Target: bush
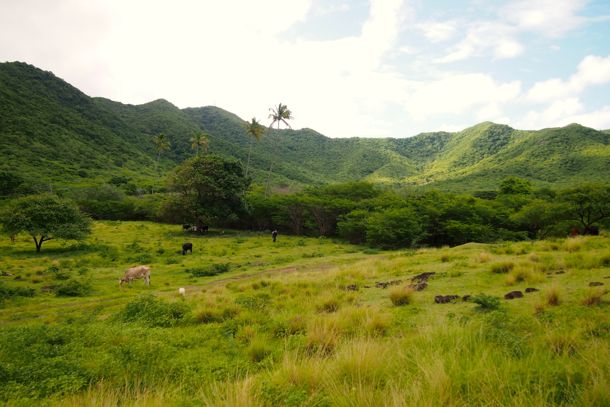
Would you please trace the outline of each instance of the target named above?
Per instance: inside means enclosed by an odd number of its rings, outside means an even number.
[[[388,209],[384,211],[371,214],[368,219],[366,233],[367,243],[385,248],[391,248],[410,247],[423,236],[423,229],[418,220],[420,218],[411,208],[403,207],[404,208]]]
[[[503,273],[507,273],[513,269],[515,265],[511,262],[499,262],[501,263],[496,263],[492,265],[491,266],[491,270],[493,273],[497,273],[499,274]]]
[[[74,279],[69,279],[64,282],[56,285],[52,287],[53,291],[55,292],[56,296],[75,297],[80,297],[88,295],[91,291],[91,283]]]
[[[559,305],[561,301],[560,296],[560,291],[558,287],[554,286],[553,286],[545,290],[543,294],[543,298],[544,298],[546,303],[551,306],[555,306]]]
[[[399,306],[406,305],[412,302],[412,298],[414,290],[409,287],[394,287],[390,292],[389,297],[391,301],[395,306]]]
[[[4,283],[0,283],[0,301],[2,301],[9,298],[18,296],[23,297],[33,297],[35,294],[35,289],[28,287],[7,287]]]
[[[264,360],[267,356],[271,354],[271,350],[269,346],[265,342],[261,340],[254,340],[250,345],[247,350],[248,358],[253,362],[260,362]]]
[[[170,302],[157,298],[151,294],[140,297],[126,305],[123,311],[119,314],[119,318],[124,322],[139,322],[150,327],[172,327],[187,320],[190,315],[190,309],[186,304],[179,302]]]
[[[478,309],[486,311],[494,310],[499,308],[500,304],[500,299],[497,297],[484,294],[480,294],[471,298],[471,302],[478,304]]]
[[[195,268],[184,270],[188,273],[191,273],[194,277],[198,277],[213,276],[224,273],[230,271],[231,266],[227,263],[222,263],[220,264],[213,264],[209,266],[205,267]]]
[[[592,288],[587,291],[587,292],[582,302],[583,305],[590,306],[598,305],[601,303],[603,295],[607,294],[605,289],[596,288]]]

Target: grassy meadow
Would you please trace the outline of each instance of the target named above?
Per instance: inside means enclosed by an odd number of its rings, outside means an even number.
[[[207,236],[185,235],[178,226],[141,222],[96,222],[91,237],[83,243],[49,241],[36,256],[33,242],[23,234],[13,243],[5,236],[0,243],[0,403],[11,406],[49,405],[54,406],[201,406],[446,406],[473,405],[496,406],[610,406],[610,236],[565,238],[561,240],[489,244],[470,243],[452,248],[380,251],[328,239],[280,235],[275,245],[268,234],[214,230]],[[152,269],[150,288],[140,279],[120,288],[118,282],[126,267],[147,263]],[[421,292],[411,288],[413,276],[434,271]],[[180,255],[181,244],[187,241],[194,243],[194,254]],[[437,295],[459,295],[458,299],[442,304],[434,303]],[[524,297],[506,301],[505,293],[520,290]],[[187,289],[184,298],[178,293],[179,286]],[[590,282],[604,283],[590,288]]]

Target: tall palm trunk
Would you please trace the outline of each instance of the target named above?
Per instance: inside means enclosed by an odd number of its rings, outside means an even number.
[[[253,144],[253,141],[254,140],[250,139],[250,144],[248,152],[247,164],[245,173],[245,177],[249,176],[248,175],[250,162],[251,152]]]
[[[271,163],[268,172],[266,183],[265,192],[265,197],[269,196],[268,195],[269,186],[270,180],[270,176],[272,171],[273,163],[272,161]]]

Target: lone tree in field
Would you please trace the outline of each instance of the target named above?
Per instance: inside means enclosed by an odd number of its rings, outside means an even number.
[[[245,210],[244,197],[244,191],[248,190],[249,182],[244,175],[241,163],[234,159],[211,154],[188,159],[180,165],[169,177],[169,187],[174,193],[164,205],[164,212],[171,214],[179,213],[181,217],[180,221],[189,222],[195,222],[199,226],[222,223],[226,224],[238,219],[239,215]]]
[[[209,145],[209,140],[208,136],[204,133],[200,133],[193,136],[190,140],[192,144],[191,143],[191,148],[195,150],[196,152],[196,156],[200,156],[200,150],[203,150],[204,153],[207,153]]]
[[[257,118],[252,118],[251,122],[247,123],[246,128],[249,136],[251,136],[246,168],[245,173],[246,178],[248,176],[251,154],[253,143],[254,140],[259,141],[262,137],[264,133],[265,129],[256,119]]]
[[[53,239],[83,240],[90,232],[90,219],[79,211],[78,207],[72,202],[68,200],[61,199],[53,195],[35,195],[14,200],[0,215],[0,222],[5,232],[11,237],[23,232],[30,235],[36,244],[36,252],[40,252],[43,243]]]
[[[269,117],[272,121],[268,128],[274,127],[272,126],[277,123],[277,129],[279,130],[281,123],[284,123],[288,128],[292,128],[288,122],[288,121],[293,119],[292,113],[285,104],[279,103],[277,108],[269,108],[270,112]],[[270,178],[272,170],[273,165],[273,161],[272,161],[269,168],[266,183],[265,192],[265,196],[267,196],[269,187]]]

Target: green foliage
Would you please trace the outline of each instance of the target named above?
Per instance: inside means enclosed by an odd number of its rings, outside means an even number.
[[[0,197],[5,197],[10,196],[16,193],[18,189],[24,181],[21,177],[14,173],[8,171],[0,170]]]
[[[484,294],[481,294],[471,297],[470,301],[478,304],[478,309],[485,311],[490,311],[498,309],[500,306],[500,299],[497,297]]]
[[[220,263],[202,267],[198,267],[186,269],[185,272],[192,274],[193,277],[200,277],[213,276],[224,273],[230,271],[230,264],[226,263]]]
[[[176,194],[174,201],[183,211],[184,220],[193,223],[206,225],[213,224],[226,224],[237,220],[237,218],[245,209],[243,198],[244,192],[248,188],[249,180],[244,177],[241,165],[238,161],[221,157],[216,155],[206,155],[192,158],[186,161],[176,169],[170,178],[170,187]]]
[[[73,202],[50,195],[38,195],[20,198],[12,202],[0,215],[0,220],[6,233],[12,236],[22,232],[29,234],[34,239],[36,246],[36,252],[40,251],[43,242],[56,238],[63,239],[83,240],[90,232],[90,220],[80,212]]]
[[[92,289],[90,282],[83,280],[72,279],[68,279],[67,281],[54,285],[52,288],[56,295],[60,297],[82,297],[86,296],[90,294]]]
[[[119,315],[120,320],[124,322],[138,322],[150,327],[171,327],[186,322],[190,316],[190,309],[186,304],[178,302],[169,302],[151,295],[144,295],[128,303]]]
[[[531,184],[528,180],[513,176],[504,179],[500,184],[500,193],[505,194],[529,194],[532,192],[532,188]]]
[[[584,232],[596,223],[603,221],[610,218],[610,185],[592,184],[588,184],[561,192],[560,197],[567,205],[567,216],[581,224]]]
[[[576,125],[537,131],[519,131],[503,125],[483,123],[456,133],[435,132],[402,139],[370,139],[354,138],[330,139],[310,129],[292,130],[270,129],[259,142],[251,143],[245,121],[227,111],[214,107],[179,109],[163,99],[137,106],[127,105],[100,98],[91,98],[52,74],[23,63],[1,63],[0,68],[0,161],[6,169],[24,179],[22,186],[37,192],[48,191],[50,183],[56,188],[73,183],[92,185],[116,176],[130,179],[120,186],[133,193],[160,189],[163,183],[159,175],[192,155],[192,134],[209,134],[210,152],[231,156],[248,164],[248,174],[256,183],[264,184],[272,162],[271,185],[283,189],[298,189],[306,185],[361,180],[402,185],[422,185],[456,191],[496,190],[500,181],[509,176],[516,176],[537,186],[576,186],[585,181],[607,182],[606,175],[610,153],[610,134]],[[171,144],[171,150],[159,149],[151,142],[152,135],[164,134],[165,144]],[[282,116],[286,121],[292,114],[281,103],[272,114],[272,121]]]
[[[35,294],[35,290],[30,287],[10,287],[0,281],[0,303],[3,301],[12,297],[33,297]]]
[[[406,247],[410,247],[422,237],[423,232],[423,228],[414,210],[408,207],[402,208],[394,208],[374,213],[368,218],[366,230],[366,238],[372,245],[391,248]]]

